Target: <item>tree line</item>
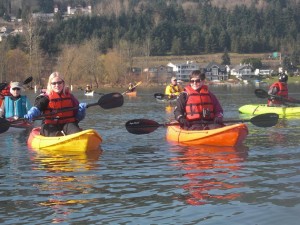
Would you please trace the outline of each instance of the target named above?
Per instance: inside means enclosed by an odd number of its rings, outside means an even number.
[[[146,58],[150,56],[185,55],[191,55],[224,52],[249,53],[280,52],[287,57],[289,62],[295,66],[300,65],[300,2],[285,0],[268,0],[268,7],[258,9],[254,4],[249,7],[238,5],[230,9],[213,6],[209,0],[190,1],[189,5],[180,4],[176,1],[153,0],[144,2],[136,0],[129,0],[125,1],[111,1],[115,3],[119,2],[118,9],[106,10],[106,13],[89,16],[76,16],[65,20],[60,12],[56,14],[51,24],[42,20],[34,21],[29,12],[23,15],[24,27],[28,27],[23,36],[12,36],[7,39],[6,51],[20,50],[24,52],[27,57],[28,65],[28,73],[44,74],[45,68],[45,60],[49,70],[56,68],[60,65],[70,65],[64,69],[68,75],[76,60],[88,64],[77,70],[89,74],[85,78],[97,83],[106,82],[126,82],[129,75],[126,68],[133,67],[133,57],[142,55]],[[84,56],[82,46],[92,45],[95,56],[93,60],[99,59],[94,62],[83,58],[89,56],[88,54]],[[122,68],[109,68],[108,59],[119,62]],[[80,73],[75,71],[68,78],[75,81],[80,79]],[[127,2],[127,7],[123,7],[122,3]],[[115,71],[114,75],[110,74],[111,69]],[[75,59],[79,54],[81,59]],[[69,59],[68,63],[61,61]],[[42,76],[37,78],[41,82]]]

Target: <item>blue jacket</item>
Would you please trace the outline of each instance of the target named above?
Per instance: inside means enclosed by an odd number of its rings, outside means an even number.
[[[31,107],[31,105],[26,96],[22,96],[16,100],[14,100],[9,96],[5,96],[5,100],[4,104],[5,108],[5,118],[16,116],[20,118],[24,118],[24,116]]]

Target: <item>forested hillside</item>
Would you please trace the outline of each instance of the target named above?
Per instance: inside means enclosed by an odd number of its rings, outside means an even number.
[[[130,78],[128,72],[133,67],[136,58],[143,62],[141,68],[150,66],[149,61],[150,56],[187,56],[229,52],[229,54],[238,53],[246,54],[251,53],[265,53],[280,52],[283,57],[287,58],[286,62],[294,67],[300,64],[300,0],[176,0],[95,0],[91,1],[77,0],[30,0],[34,3],[34,8],[24,0],[14,0],[15,4],[21,2],[24,8],[17,10],[22,22],[14,27],[22,26],[22,33],[17,35],[10,35],[0,45],[0,79],[5,80],[7,76],[17,77],[26,73],[33,74],[37,83],[42,83],[44,78],[54,69],[62,71],[68,78],[70,83],[85,79],[98,83],[107,83],[126,82]],[[75,6],[79,4],[85,8],[88,4],[92,4],[92,15],[84,16],[80,13],[66,16],[65,12],[68,5]],[[52,6],[58,6],[59,10],[50,21],[34,16],[33,13],[53,13]],[[0,17],[8,16],[9,11],[6,7],[10,5],[10,0],[0,0]]]

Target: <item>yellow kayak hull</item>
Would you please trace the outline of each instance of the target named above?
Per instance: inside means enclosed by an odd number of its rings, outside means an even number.
[[[100,144],[102,143],[102,139],[100,135],[96,131],[92,129],[84,130],[80,132],[73,134],[64,136],[52,137],[47,137],[40,135],[40,127],[34,128],[31,132],[27,142],[28,146],[34,149],[38,150],[59,151],[82,152],[86,152],[90,151],[99,150]]]
[[[223,146],[234,146],[241,145],[246,138],[248,134],[248,127],[244,124],[235,124],[233,125],[228,125],[220,128],[208,130],[184,130],[177,126],[168,126],[167,131],[166,139],[169,141],[189,145],[200,145]]]

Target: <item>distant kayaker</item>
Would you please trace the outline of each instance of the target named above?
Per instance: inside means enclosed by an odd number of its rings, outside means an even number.
[[[86,107],[86,103],[79,103],[79,102],[70,91],[68,87],[66,87],[65,82],[63,78],[59,72],[53,72],[49,77],[46,93],[37,97],[33,106],[24,117],[30,121],[42,114],[47,114],[56,113],[52,115],[45,118],[42,123],[41,130],[41,135],[48,136],[58,136],[72,134],[81,131],[79,124],[78,126],[79,121],[83,120],[85,116]],[[71,108],[80,107],[75,110],[71,110],[62,112],[61,109]],[[54,112],[58,111],[58,113]]]
[[[288,80],[288,76],[284,73],[279,73],[278,80],[278,81],[272,84],[269,89],[268,94],[271,95],[279,97],[284,97],[282,98],[288,99],[288,86],[287,82]],[[273,106],[273,107],[285,105],[285,102],[281,100],[278,98],[270,96],[270,98],[268,98],[268,106]]]
[[[89,93],[93,91],[92,90],[91,85],[87,84],[86,86],[85,93]]]
[[[9,86],[9,90],[11,91],[4,96],[4,100],[1,105],[0,112],[0,117],[8,118],[12,118],[14,117],[16,119],[20,118],[24,118],[24,116],[28,111],[31,107],[31,105],[28,99],[25,95],[21,95],[22,85],[20,82],[11,82]]]
[[[134,83],[129,83],[128,90],[127,92],[132,92],[136,91],[136,88]]]
[[[215,95],[208,90],[208,86],[205,83],[205,73],[203,73],[199,70],[194,70],[190,76],[190,84],[185,87],[184,91],[179,95],[174,112],[175,118],[180,124],[183,129],[192,130],[212,129],[223,126],[223,110],[218,100]]]
[[[179,96],[180,94],[183,90],[183,88],[178,84],[177,79],[176,77],[172,77],[171,79],[171,83],[166,87],[165,91],[165,95],[169,96],[169,98],[173,98]]]

